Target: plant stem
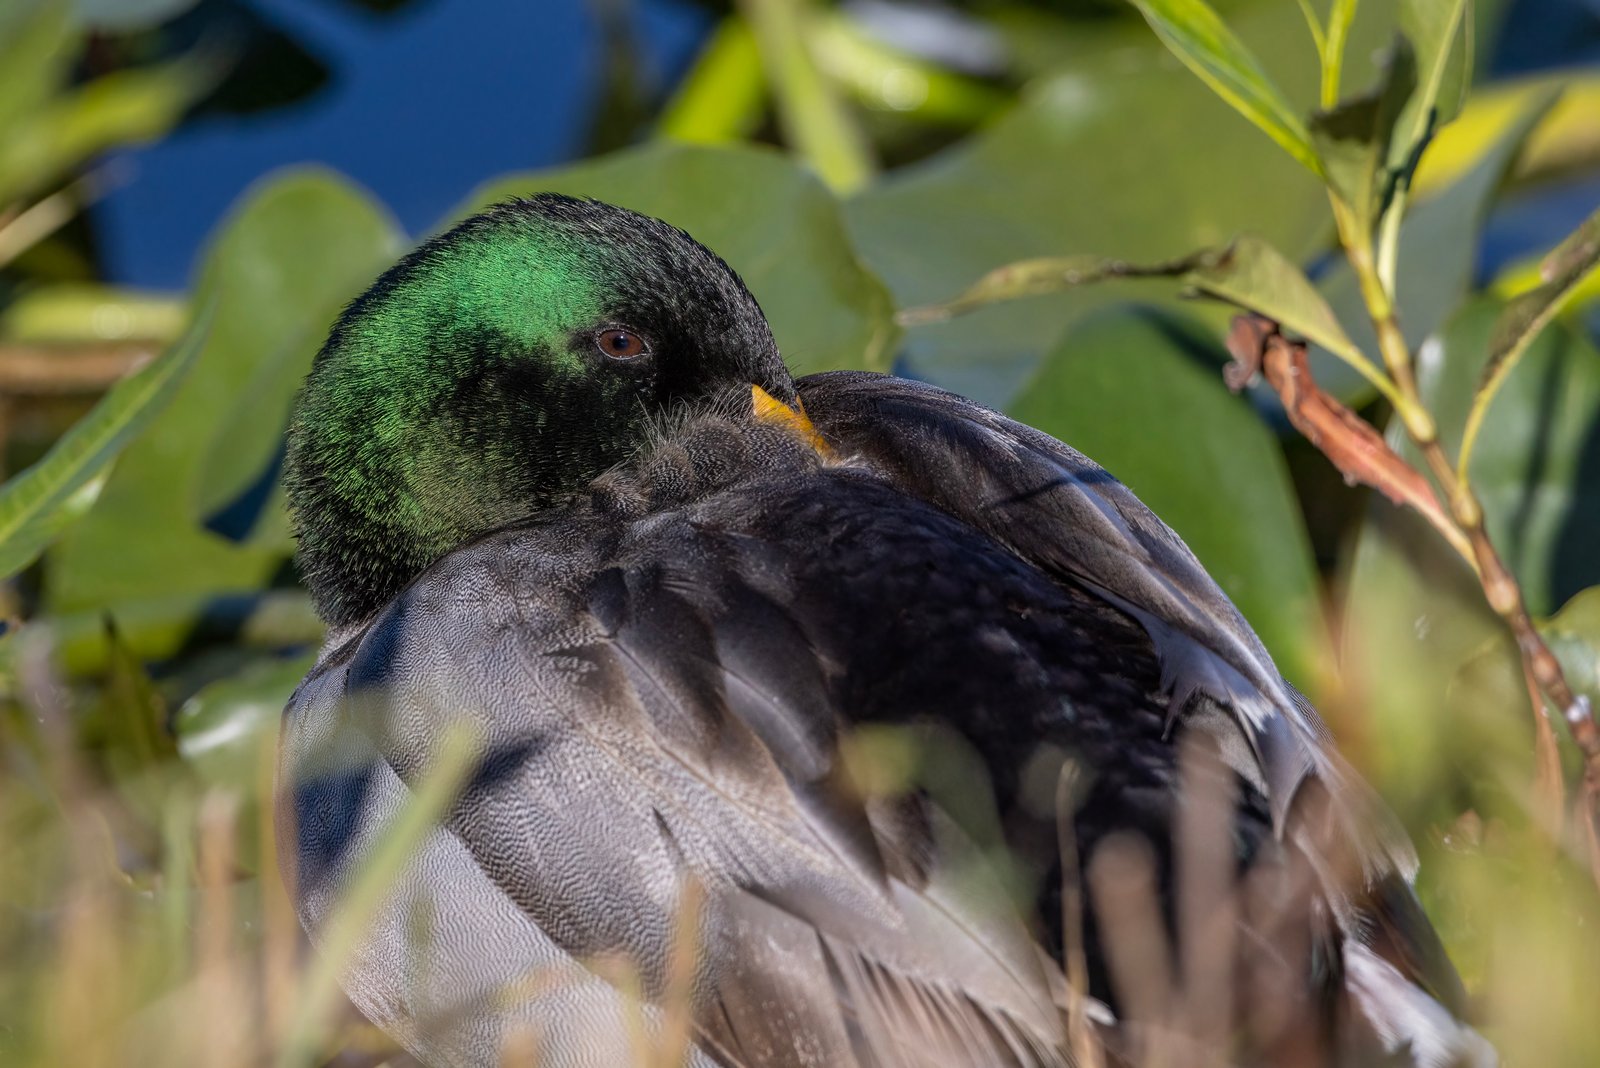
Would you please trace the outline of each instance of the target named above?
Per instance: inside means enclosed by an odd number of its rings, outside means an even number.
[[[1343,60],[1348,33],[1359,0],[1335,0],[1330,12],[1326,33],[1320,50],[1322,75],[1320,104],[1323,109],[1330,109],[1338,104]]]
[[[1436,426],[1420,399],[1409,352],[1388,291],[1377,272],[1369,235],[1335,197],[1333,203],[1335,218],[1375,330],[1384,361],[1409,407],[1397,410],[1414,444],[1423,456],[1443,492],[1449,495],[1452,517],[1469,542],[1487,603],[1512,632],[1525,667],[1542,692],[1560,709],[1586,764],[1586,796],[1595,797],[1600,786],[1600,734],[1587,699],[1573,693],[1558,661],[1534,626],[1518,583],[1497,552],[1485,528],[1483,510],[1464,474],[1460,477],[1438,441]],[[1543,716],[1543,707],[1534,707],[1534,715]],[[1409,411],[1424,418],[1407,417]]]
[[[1310,0],[1298,0],[1299,6],[1306,21],[1319,57],[1324,53],[1326,46],[1326,37],[1318,16]]]
[[[1396,411],[1413,440],[1431,442],[1437,439],[1437,430],[1431,415],[1421,401],[1416,386],[1409,349],[1399,326],[1390,294],[1376,274],[1370,234],[1358,223],[1355,217],[1337,197],[1333,195],[1332,204],[1338,231],[1376,331],[1382,357],[1396,388],[1394,392],[1398,397]]]
[[[809,0],[740,0],[739,6],[756,38],[776,99],[785,136],[831,188],[843,193],[862,187],[875,171],[867,144],[832,85],[817,66],[810,49]]]

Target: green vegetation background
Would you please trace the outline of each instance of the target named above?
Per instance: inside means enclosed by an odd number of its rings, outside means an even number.
[[[1116,283],[990,307],[948,323],[903,330],[895,310],[951,297],[994,266],[1032,257],[1082,252],[1152,262],[1257,233],[1303,264],[1325,262],[1334,243],[1324,186],[1192,78],[1130,7],[1114,4],[970,4],[1011,50],[1008,70],[980,80],[895,51],[825,4],[754,0],[729,16],[683,83],[640,124],[638,143],[552,171],[487,177],[440,226],[496,199],[546,188],[599,197],[673,221],[722,254],[749,282],[796,374],[836,367],[893,368],[975,396],[1071,443],[1108,466],[1184,537],[1265,639],[1286,674],[1320,703],[1346,750],[1398,812],[1424,852],[1423,892],[1510,1063],[1600,1064],[1600,1031],[1591,1019],[1600,972],[1600,906],[1577,847],[1543,830],[1533,789],[1533,728],[1519,671],[1471,574],[1416,518],[1345,484],[1260,390],[1236,397],[1221,381],[1228,310],[1183,299],[1176,285]],[[409,243],[380,203],[341,175],[309,167],[264,176],[218,224],[189,294],[136,294],[102,285],[74,250],[98,155],[112,146],[162,136],[228,74],[225,51],[156,56],[125,46],[110,71],[84,77],[83,50],[134,39],[48,0],[0,0],[0,365],[11,479],[0,492],[0,601],[10,622],[0,645],[0,1063],[286,1063],[284,1035],[318,1014],[317,1042],[293,1047],[303,1064],[378,1041],[297,984],[264,805],[276,719],[321,636],[296,576],[277,472],[286,412],[332,317]],[[1525,264],[1477,286],[1473,268],[1484,218],[1504,191],[1600,164],[1600,74],[1479,85],[1425,155],[1398,271],[1402,320],[1447,443],[1459,434],[1501,307],[1538,281]],[[1495,403],[1472,466],[1490,527],[1578,689],[1600,698],[1600,545],[1600,355],[1585,321],[1594,291],[1582,290],[1529,353]],[[1216,6],[1301,111],[1316,103],[1316,50],[1295,0],[1242,0]],[[1394,28],[1388,3],[1361,4],[1347,48],[1346,86],[1367,86]],[[1365,382],[1318,354],[1319,382],[1382,427],[1388,413]],[[1333,261],[1317,284],[1367,350],[1351,276]],[[1472,15],[1481,56],[1503,9],[1489,1]],[[797,57],[780,36],[796,27],[810,49]],[[148,4],[152,26],[185,5]]]

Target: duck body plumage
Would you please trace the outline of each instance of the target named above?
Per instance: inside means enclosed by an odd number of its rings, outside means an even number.
[[[1229,781],[1231,869],[1317,871],[1299,950],[1283,952],[1286,995],[1326,1032],[1330,1063],[1489,1064],[1493,1053],[1459,1021],[1459,984],[1408,888],[1415,860],[1329,749],[1315,715],[1278,675],[1255,635],[1177,537],[1106,472],[1063,444],[952,394],[887,376],[838,372],[800,380],[797,394],[825,447],[718,402],[674,413],[640,452],[567,501],[476,539],[438,560],[369,619],[337,628],[285,714],[280,811],[300,915],[315,940],[454,728],[476,739],[467,787],[402,871],[345,973],[352,1000],[430,1065],[495,1065],[512,1035],[530,1035],[544,1065],[630,1064],[638,1034],[670,1034],[675,1014],[692,1022],[687,1064],[750,1067],[1074,1064],[1071,1020],[1084,1013],[1111,1035],[1112,983],[1092,908],[1079,933],[1062,929],[1058,781],[1064,763],[1084,772],[1070,810],[1075,870],[1110,836],[1129,831],[1149,844],[1169,925],[1182,741],[1198,731],[1214,742]],[[924,775],[877,790],[856,760],[871,733],[910,740],[994,804],[965,812]],[[1297,800],[1316,792],[1332,798],[1334,834],[1357,859],[1349,880],[1332,875],[1325,840],[1297,823]],[[1069,993],[1061,949],[1080,935],[1094,998]],[[674,963],[687,923],[700,950],[687,978]],[[1003,843],[1021,867],[996,860]]]

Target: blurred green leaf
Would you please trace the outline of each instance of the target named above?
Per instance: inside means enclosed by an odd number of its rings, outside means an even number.
[[[1328,19],[1328,25],[1319,45],[1321,56],[1321,88],[1320,103],[1323,108],[1332,108],[1337,104],[1342,82],[1346,45],[1359,4],[1357,0],[1333,0]]]
[[[813,40],[816,33],[815,0],[739,0],[738,5],[755,39],[786,143],[809,164],[830,188],[842,192],[854,191],[868,182],[876,168],[873,150],[833,83],[817,66]]]
[[[213,317],[204,311],[183,338],[165,353],[112,388],[89,414],[64,435],[43,459],[0,487],[0,576],[10,576],[30,564],[67,526],[86,512],[100,494],[107,464],[167,405],[207,339]]]
[[[1169,49],[1214,91],[1315,174],[1321,174],[1321,164],[1298,114],[1266,75],[1255,58],[1204,0],[1131,0]]]
[[[1589,696],[1591,702],[1600,703],[1600,587],[1592,587],[1575,594],[1556,614],[1538,624],[1542,636],[1561,662],[1565,678],[1576,693]],[[1529,705],[1519,655],[1511,635],[1503,632],[1479,647],[1463,664],[1452,685],[1453,694],[1508,712]],[[1557,735],[1565,733],[1558,725]]]
[[[116,32],[125,32],[145,28],[173,18],[195,6],[198,0],[74,0],[75,11],[80,22],[95,29]]]
[[[1124,23],[1073,23],[1083,47],[1072,67],[1027,89],[1017,108],[958,145],[922,163],[894,172],[848,203],[847,218],[864,260],[890,285],[900,306],[915,306],[946,298],[1003,263],[1092,252],[1136,262],[1158,262],[1197,248],[1220,246],[1240,232],[1257,233],[1299,263],[1325,248],[1329,227],[1324,184],[1270,145],[1214,95],[1201,91],[1138,20]],[[988,403],[1004,406],[1066,327],[1093,309],[1130,296],[1130,286],[1119,282],[1058,297],[1017,302],[912,334],[904,349],[905,370]],[[1276,71],[1309,70],[1317,59],[1294,4],[1256,4],[1230,16],[1241,38],[1254,44]],[[1382,37],[1358,21],[1354,51],[1361,55]],[[1299,89],[1308,108],[1316,87],[1308,83]]]
[[[1396,277],[1396,299],[1406,343],[1414,351],[1458,309],[1471,291],[1482,228],[1492,204],[1528,137],[1556,100],[1553,90],[1528,101],[1517,121],[1506,127],[1470,169],[1448,186],[1416,204],[1406,217],[1400,229]],[[1318,286],[1358,347],[1367,352],[1378,351],[1375,333],[1349,264],[1341,256]],[[1373,397],[1371,384],[1343,364],[1313,353],[1313,367],[1320,386],[1346,403],[1357,407]]]
[[[1451,121],[1461,109],[1471,78],[1471,25],[1464,17],[1469,0],[1397,0],[1400,29],[1415,51],[1418,90],[1408,99],[1397,123],[1388,158],[1389,167],[1400,171],[1436,129]]]
[[[226,643],[236,649],[275,653],[318,646],[325,632],[307,594],[297,587],[218,597],[196,592],[143,598],[119,604],[115,610],[120,640],[133,656],[145,661],[163,660],[186,647]],[[107,671],[112,653],[103,636],[103,612],[89,610],[52,615],[48,623],[57,661],[65,674],[72,677],[97,676]],[[0,679],[7,668],[12,643],[0,642]]]
[[[885,369],[896,337],[890,298],[882,285],[858,260],[843,226],[837,201],[813,175],[778,153],[763,149],[656,143],[561,169],[503,178],[474,193],[460,215],[500,199],[545,190],[595,197],[655,216],[684,229],[722,256],[745,280],[765,311],[789,366],[797,375],[837,367]]]
[[[174,717],[177,750],[205,782],[234,787],[251,782],[260,767],[260,746],[274,743],[278,725],[291,694],[315,661],[315,653],[287,659],[262,659],[229,676],[201,688],[181,705]]]
[[[181,332],[186,321],[188,302],[182,298],[95,284],[61,283],[29,290],[0,312],[0,337],[15,343],[46,344],[132,340],[169,342]]]
[[[74,57],[71,46],[75,38],[69,4],[63,0],[17,0],[0,5],[0,144],[6,143],[8,133],[18,122],[35,114],[64,83]]]
[[[55,613],[96,608],[153,598],[209,597],[217,593],[254,591],[284,563],[283,551],[239,544],[197,525],[202,474],[220,468],[247,483],[259,477],[264,462],[246,428],[226,423],[263,367],[281,363],[284,394],[249,398],[263,409],[258,418],[271,427],[267,458],[275,454],[288,400],[338,309],[395,256],[401,244],[394,226],[370,198],[343,179],[318,170],[298,170],[266,180],[247,196],[215,238],[202,269],[203,287],[217,296],[209,339],[167,412],[128,449],[92,513],[69,532],[47,559],[45,602]]]
[[[1540,270],[1545,284],[1512,300],[1506,307],[1493,333],[1476,395],[1463,432],[1459,462],[1462,472],[1469,472],[1472,452],[1491,404],[1502,385],[1539,335],[1575,293],[1582,282],[1600,266],[1600,211],[1596,211],[1547,257]]]
[[[1401,0],[1398,6],[1403,41],[1415,51],[1421,79],[1417,89],[1403,105],[1394,136],[1386,147],[1387,165],[1380,170],[1389,177],[1387,204],[1383,207],[1381,233],[1376,248],[1377,274],[1383,285],[1392,292],[1395,286],[1400,232],[1416,167],[1433,132],[1455,116],[1471,78],[1473,23],[1464,17],[1468,0]]]
[[[1350,210],[1362,232],[1371,232],[1381,209],[1388,176],[1386,163],[1396,122],[1416,83],[1415,55],[1402,37],[1393,49],[1381,83],[1374,91],[1312,115],[1309,135],[1323,165],[1331,189]]]
[[[1561,98],[1533,132],[1516,164],[1516,177],[1523,179],[1584,166],[1600,158],[1600,126],[1593,117],[1600,109],[1600,75],[1577,71],[1563,71],[1496,83],[1473,91],[1456,120],[1438,132],[1425,151],[1412,184],[1419,193],[1438,190],[1471,169],[1491,146],[1539,100],[1556,91]]]
[[[0,134],[0,205],[27,194],[38,193],[96,155],[116,145],[152,140],[171,129],[189,106],[213,84],[216,74],[213,64],[190,56],[158,65],[117,71],[100,77],[47,103]]]
[[[1177,279],[1202,293],[1273,319],[1291,333],[1304,336],[1374,377],[1379,373],[1349,340],[1328,305],[1300,269],[1263,240],[1246,234],[1225,248],[1196,252],[1182,258],[1155,264],[1136,264],[1090,256],[1057,257],[1023,261],[995,269],[949,301],[905,310],[899,316],[903,325],[921,325],[942,322],[992,304],[1057,292],[1116,279]]]
[[[762,120],[766,98],[765,80],[755,39],[744,20],[736,16],[725,17],[702,48],[694,64],[663,109],[658,122],[658,133],[665,138],[701,144],[715,144],[738,140],[752,133]]]
[[[1223,384],[1220,368],[1228,359],[1213,334],[1192,321],[1140,307],[1106,310],[1063,337],[1008,410],[1010,415],[1070,442],[1107,468],[1177,531],[1257,630],[1289,679],[1314,694],[1326,651],[1315,566],[1286,466],[1273,436],[1246,400],[1232,395]]]
[[[1462,768],[1484,775],[1484,765],[1506,752],[1449,719],[1457,709],[1445,702],[1445,687],[1468,654],[1502,631],[1473,575],[1425,523],[1375,499],[1355,551],[1349,577],[1344,639],[1353,676],[1365,680],[1370,707],[1371,764],[1386,794],[1417,822],[1439,817],[1458,796]],[[1600,416],[1600,353],[1581,335],[1557,323],[1530,348],[1519,374],[1508,379],[1477,446],[1474,480],[1494,543],[1521,583],[1531,611],[1542,615],[1578,590],[1600,583]],[[1439,420],[1442,443],[1453,453],[1472,399],[1482,361],[1503,308],[1497,301],[1479,298],[1454,317],[1440,337],[1423,345],[1418,358],[1419,386]],[[1389,429],[1388,442],[1414,463],[1421,462],[1396,426]],[[1442,744],[1450,746],[1444,759],[1427,760],[1421,749]],[[1527,723],[1520,704],[1502,713],[1514,723]]]
[[[101,623],[112,655],[104,687],[100,726],[101,742],[110,761],[121,765],[121,773],[132,774],[177,754],[174,740],[167,730],[166,705],[142,664],[121,641],[113,620],[106,616]]]
[[[845,13],[829,13],[818,20],[812,44],[820,66],[867,107],[923,122],[969,127],[994,115],[1008,100],[1008,95],[982,81],[953,72],[927,60],[897,50],[861,28]]]

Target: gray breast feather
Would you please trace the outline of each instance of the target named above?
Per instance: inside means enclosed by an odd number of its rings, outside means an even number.
[[[559,1026],[583,1010],[607,1020],[620,995],[595,975],[599,957],[622,957],[654,999],[668,988],[674,940],[689,883],[702,895],[696,920],[705,953],[695,980],[695,1035],[703,1054],[725,1065],[772,1064],[770,1050],[790,1050],[778,1063],[829,1065],[1065,1065],[1058,972],[1033,945],[1004,895],[965,866],[958,881],[949,874],[962,849],[959,831],[939,822],[938,861],[911,885],[886,868],[865,816],[825,791],[831,766],[829,709],[795,673],[808,671],[725,635],[706,620],[744,611],[757,623],[763,598],[749,590],[685,590],[646,567],[573,588],[556,533],[536,530],[499,536],[457,553],[410,589],[298,693],[285,721],[284,778],[297,786],[302,918],[315,938],[382,825],[430,763],[430,749],[452,724],[466,724],[482,744],[472,786],[412,864],[351,968],[348,986],[361,1008],[434,1064],[495,1064],[496,1042],[521,1022],[551,1023],[563,1038],[552,1066],[597,1064],[593,1042]],[[545,976],[536,1005],[507,1009],[503,991],[532,971]],[[419,916],[430,919],[428,945],[414,945]]]

